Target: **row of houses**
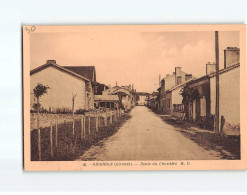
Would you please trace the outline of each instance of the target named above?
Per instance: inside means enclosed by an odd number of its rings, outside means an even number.
[[[168,75],[160,81],[160,86],[147,100],[149,107],[153,109],[172,116],[189,120],[193,122],[204,123],[210,126],[208,127],[213,129],[214,123],[216,92],[216,67],[215,63],[207,63],[205,67],[205,75],[199,78],[195,77],[191,74],[183,72],[180,67],[176,67],[172,75]],[[240,52],[239,48],[233,47],[227,47],[224,51],[224,68],[219,71],[219,102],[220,100],[219,110],[220,116],[224,116],[225,120],[228,124],[236,126],[240,124]]]
[[[60,113],[67,112],[71,112],[73,106],[75,112],[86,111],[95,109],[106,108],[112,109],[121,108],[127,111],[131,109],[135,104],[135,95],[136,91],[134,90],[133,85],[125,86],[118,86],[110,87],[100,83],[96,79],[96,70],[94,66],[61,66],[57,64],[55,60],[47,60],[46,64],[40,66],[30,71],[30,93],[31,103],[30,107],[31,111],[34,110],[34,106],[36,103],[36,99],[34,95],[33,90],[39,83],[49,87],[48,93],[46,94],[40,99],[41,109],[48,112]]]
[[[119,86],[116,84],[117,85],[111,88],[108,88],[102,91],[101,94],[96,94],[95,97],[94,101],[95,103],[95,108],[104,108],[102,107],[109,108],[120,108],[126,111],[128,111],[132,109],[135,106],[136,102],[136,90],[134,90],[133,85],[125,86]]]

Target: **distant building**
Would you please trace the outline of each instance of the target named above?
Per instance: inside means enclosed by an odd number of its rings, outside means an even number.
[[[118,95],[111,95],[106,94],[102,95],[95,95],[95,108],[97,109],[104,108],[115,109],[119,108],[119,99]]]
[[[104,93],[102,92],[106,90],[110,88],[104,84],[103,84],[96,82],[95,86],[95,90],[94,94],[97,95],[101,95]]]
[[[30,88],[31,106],[31,110],[36,102],[36,100],[33,93],[33,89],[37,86],[38,83],[49,86],[48,93],[42,96],[40,100],[41,105],[42,109],[47,111],[54,112],[70,112],[72,109],[72,96],[76,95],[74,103],[75,112],[77,110],[83,109],[87,110],[93,108],[94,96],[93,92],[94,90],[94,84],[96,80],[95,67],[86,67],[82,66],[74,67],[64,67],[57,64],[55,60],[47,60],[47,63],[34,69],[30,71]]]
[[[153,110],[158,110],[158,98],[159,92],[154,92],[148,96],[147,100],[147,104],[148,108],[152,109]]]
[[[137,105],[147,105],[147,99],[149,95],[148,93],[144,92],[137,92],[136,96],[137,94]]]
[[[169,90],[174,87],[182,84],[194,78],[192,75],[182,71],[181,68],[182,67],[175,67],[175,73],[174,71],[172,75],[167,74],[166,77],[161,80],[160,84],[160,88],[158,89],[159,93],[158,100],[158,110],[161,111],[169,113],[170,111],[169,104],[173,104],[170,102],[169,94],[167,94],[168,90]],[[168,97],[166,97],[167,95]]]
[[[183,98],[181,94],[181,91],[184,86],[189,82],[193,80],[191,79],[190,79],[185,82],[174,87],[168,90],[166,90],[165,99],[165,107],[164,109],[166,114],[167,114],[180,118],[184,117],[183,116],[184,110],[183,103],[182,105]]]
[[[118,97],[119,104],[118,107],[124,109],[125,111],[129,111],[130,110],[135,106],[136,102],[136,93],[134,89],[133,90],[133,86],[129,85],[130,86],[115,86],[111,88],[109,88],[104,91],[103,91],[101,96],[97,96],[97,98],[104,99],[110,98],[111,95],[115,100],[115,97]],[[98,100],[95,101],[98,102]],[[108,98],[103,98],[106,97]]]

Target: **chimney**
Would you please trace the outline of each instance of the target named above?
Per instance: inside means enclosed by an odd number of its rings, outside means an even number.
[[[185,77],[185,81],[190,80],[188,79],[192,79],[192,74],[186,74]]]
[[[56,64],[56,60],[47,60],[47,63],[45,64]]]
[[[175,67],[175,85],[177,85],[181,83],[182,82],[182,78],[181,75],[182,77],[181,72],[181,67]]]
[[[176,76],[181,76],[181,67],[175,67],[175,72]]]
[[[213,63],[208,62],[206,65],[206,75],[208,75],[212,73],[216,72],[216,65],[217,64]]]
[[[226,68],[234,64],[235,63],[239,62],[240,58],[240,49],[236,47],[227,47],[224,51],[224,68]]]

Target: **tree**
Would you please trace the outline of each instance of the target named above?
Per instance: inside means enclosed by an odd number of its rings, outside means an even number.
[[[49,88],[48,86],[45,86],[39,83],[38,83],[36,87],[33,89],[34,95],[35,96],[37,100],[37,104],[35,105],[34,106],[34,107],[37,111],[37,120],[38,136],[38,149],[39,159],[41,162],[41,138],[39,124],[39,113],[40,105],[39,100],[41,97],[42,96],[47,93],[47,92]]]
[[[33,89],[34,95],[36,98],[37,102],[36,106],[35,104],[34,106],[36,109],[39,114],[40,103],[39,102],[40,97],[47,93],[48,89],[51,89],[47,86],[45,86],[39,83],[38,83],[36,87]]]
[[[75,96],[72,92],[72,113],[74,117],[74,104],[75,98],[77,95],[76,93]]]
[[[74,122],[74,104],[75,98],[77,94],[74,95],[72,92],[72,110],[73,124],[73,137],[75,133]]]
[[[198,91],[197,88],[193,88],[187,87],[185,85],[185,88],[184,86],[180,92],[180,96],[181,94],[183,98],[182,102],[184,106],[185,115],[185,119],[189,119],[189,111],[188,107],[189,103],[196,99],[198,99],[200,96]]]

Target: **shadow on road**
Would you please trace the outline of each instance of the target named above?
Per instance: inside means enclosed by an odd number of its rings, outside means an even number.
[[[117,122],[107,127],[105,127],[105,129],[94,134],[89,137],[84,143],[84,144],[79,146],[74,153],[74,155],[71,160],[75,160],[77,159],[84,154],[84,152],[88,150],[91,146],[98,146],[102,147],[104,142],[102,141],[113,135],[123,126],[125,122],[131,118],[131,114],[127,113],[121,117]],[[89,160],[91,159],[86,159]]]
[[[238,135],[231,135],[223,136],[214,134],[212,131],[199,128],[189,122],[180,120],[169,116],[161,116],[160,114],[161,119],[168,124],[174,126],[176,130],[182,133],[187,137],[191,139],[194,142],[203,147],[207,150],[212,150],[216,151],[220,153],[222,159],[237,160],[241,159],[240,154],[240,136]]]

